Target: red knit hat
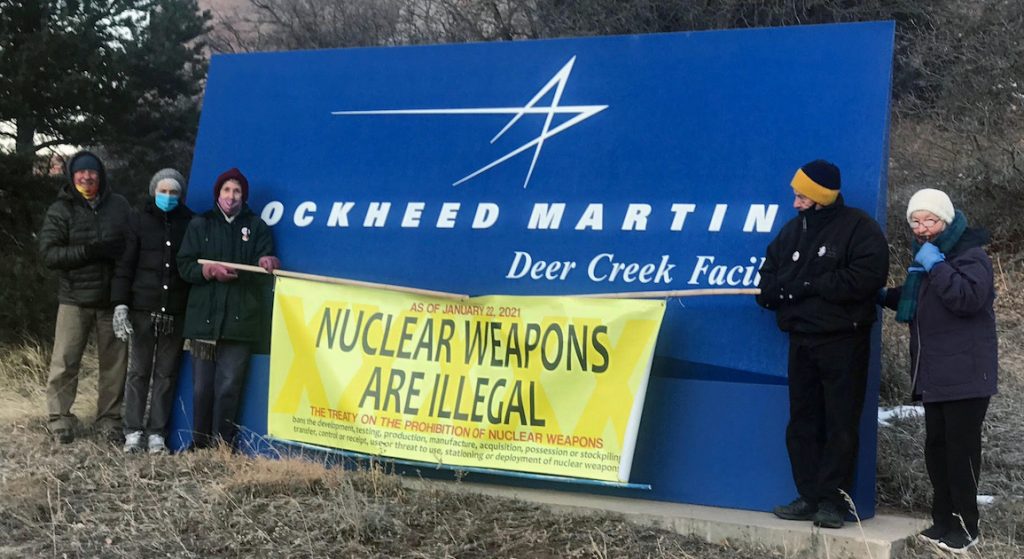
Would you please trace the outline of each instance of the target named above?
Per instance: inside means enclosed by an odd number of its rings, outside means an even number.
[[[249,191],[249,184],[247,179],[238,168],[231,168],[218,176],[214,184],[214,198],[215,204],[218,199],[222,185],[229,180],[234,180],[238,182],[241,188],[242,194],[242,203],[247,202]]]

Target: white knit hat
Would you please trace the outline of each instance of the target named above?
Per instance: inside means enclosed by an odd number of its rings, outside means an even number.
[[[911,216],[914,212],[923,210],[928,211],[938,217],[947,224],[951,223],[955,216],[955,212],[953,204],[947,194],[937,189],[926,188],[918,191],[910,198],[907,208],[906,216],[908,223],[911,222]]]

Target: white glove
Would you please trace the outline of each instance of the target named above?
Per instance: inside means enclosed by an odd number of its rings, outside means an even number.
[[[112,324],[114,333],[117,338],[122,341],[127,341],[130,335],[133,334],[133,329],[129,320],[128,315],[129,309],[127,305],[117,305],[114,311]]]

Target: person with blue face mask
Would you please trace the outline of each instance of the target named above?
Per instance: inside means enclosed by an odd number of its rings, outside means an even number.
[[[184,203],[187,185],[184,177],[175,169],[162,169],[152,177],[149,187],[150,197],[128,217],[127,248],[117,263],[112,288],[112,300],[114,305],[113,326],[115,336],[131,345],[124,394],[124,452],[167,453],[165,439],[172,407],[176,379],[182,355],[184,315],[190,285],[179,276],[176,257],[189,223],[194,214]],[[146,421],[146,399],[150,400],[150,412]]]

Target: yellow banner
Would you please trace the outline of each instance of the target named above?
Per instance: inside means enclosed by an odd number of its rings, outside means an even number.
[[[554,297],[488,296],[461,302],[367,288],[343,286],[279,277],[275,291],[267,430],[271,437],[377,455],[456,466],[499,469],[623,482],[627,482],[655,343],[665,308],[664,301],[612,300]]]

